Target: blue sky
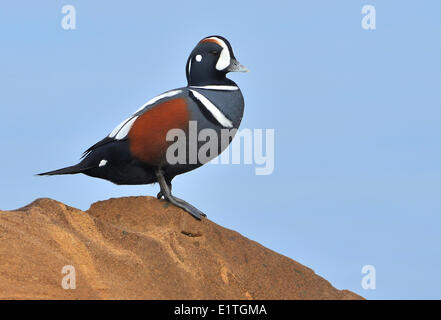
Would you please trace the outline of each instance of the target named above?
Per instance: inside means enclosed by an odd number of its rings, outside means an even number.
[[[49,197],[82,209],[99,200],[130,195],[155,195],[159,186],[117,186],[105,181],[80,175],[48,178],[34,177],[35,173],[74,164],[84,150],[107,134],[121,121],[152,97],[167,90],[185,85],[185,64],[190,51],[201,38],[213,34],[223,35],[231,41],[237,59],[252,71],[247,74],[235,74],[230,77],[240,85],[245,98],[245,113],[241,128],[275,128],[275,169],[272,175],[256,176],[251,165],[208,165],[174,179],[174,192],[207,213],[209,218],[309,267],[340,289],[347,288],[369,299],[412,298],[441,299],[441,232],[441,151],[440,147],[441,3],[436,1],[270,1],[190,1],[132,1],[122,4],[105,1],[18,1],[0,3],[0,118],[2,122],[0,169],[0,209],[16,209],[40,197]],[[77,30],[61,29],[61,7],[67,4],[75,5]],[[376,7],[376,30],[361,29],[361,9],[366,3]],[[361,288],[362,266],[375,265],[377,273],[376,291]]]

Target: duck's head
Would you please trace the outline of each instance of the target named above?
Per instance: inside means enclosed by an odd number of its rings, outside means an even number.
[[[188,85],[196,85],[198,86],[205,85],[228,84],[233,82],[225,77],[228,72],[248,72],[248,69],[239,63],[234,56],[233,50],[228,40],[220,36],[210,36],[201,40],[192,51],[187,61],[186,70]]]

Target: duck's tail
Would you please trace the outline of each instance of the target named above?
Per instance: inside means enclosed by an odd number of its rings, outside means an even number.
[[[76,165],[67,167],[56,170],[51,171],[37,174],[39,176],[43,176],[47,175],[49,176],[54,175],[73,174],[82,173],[87,170],[91,169],[93,167],[86,167],[82,166],[79,164]]]

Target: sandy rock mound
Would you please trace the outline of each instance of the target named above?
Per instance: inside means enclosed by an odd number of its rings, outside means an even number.
[[[0,299],[235,299],[360,299],[358,295],[346,290],[340,291],[308,268],[288,258],[270,250],[234,231],[226,229],[206,219],[199,222],[183,211],[151,197],[131,197],[104,201],[93,204],[87,213],[50,199],[40,199],[21,209],[13,211],[0,211]],[[76,276],[75,289],[62,289],[63,266],[74,266]]]

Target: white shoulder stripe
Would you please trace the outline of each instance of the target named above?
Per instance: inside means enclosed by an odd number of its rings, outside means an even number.
[[[129,118],[125,120],[120,123],[109,135],[110,138],[116,137],[115,136],[121,129],[131,118]]]
[[[212,102],[203,95],[195,90],[190,89],[191,93],[192,92],[196,99],[198,99],[214,117],[223,127],[231,128],[233,125],[232,121],[227,118]]]
[[[136,116],[132,118],[131,118],[121,129],[115,137],[115,139],[120,140],[124,139],[128,134],[133,124],[136,120],[138,117]]]
[[[218,90],[231,91],[235,91],[239,89],[237,86],[221,85],[206,85],[204,86],[191,86],[191,88],[205,89],[210,90]]]
[[[137,116],[132,116],[119,124],[108,136],[108,137],[118,139],[116,140],[121,140],[125,138],[130,130],[133,124],[137,118]],[[150,100],[138,109],[135,113],[135,114],[139,112],[148,106],[151,105],[164,98],[171,97],[178,94],[182,92],[182,90],[172,90],[157,96],[154,98]]]
[[[157,96],[150,100],[138,109],[135,113],[139,112],[140,111],[146,107],[155,103],[160,100],[164,98],[171,97],[178,94],[182,92],[182,90],[171,90],[173,91],[169,91]]]

